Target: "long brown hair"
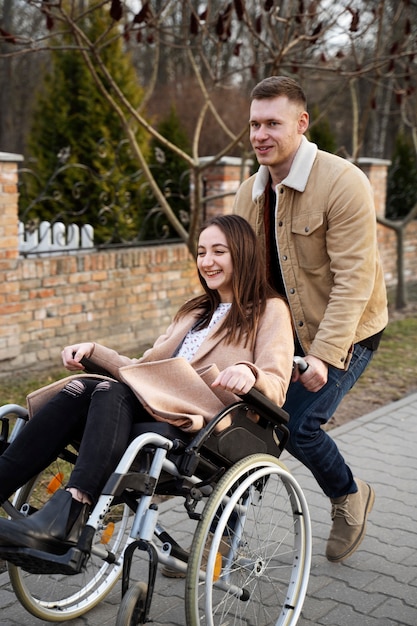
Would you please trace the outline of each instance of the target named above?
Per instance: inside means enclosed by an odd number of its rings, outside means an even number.
[[[230,310],[219,326],[216,335],[224,329],[229,331],[226,338],[226,343],[237,343],[244,339],[246,346],[249,341],[253,348],[255,342],[259,320],[265,310],[267,299],[271,297],[279,297],[268,284],[266,277],[265,268],[258,240],[255,233],[249,223],[243,218],[237,215],[220,215],[207,220],[200,230],[200,234],[207,228],[214,225],[218,227],[226,237],[231,256],[233,268],[232,281],[233,302]],[[198,310],[198,321],[196,327],[200,329],[207,326],[220,302],[220,297],[217,291],[209,289],[206,282],[199,272],[199,279],[205,293],[190,300],[183,305],[176,315],[176,319],[191,311]]]

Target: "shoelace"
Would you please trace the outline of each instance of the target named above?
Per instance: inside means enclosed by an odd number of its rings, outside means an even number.
[[[352,514],[349,510],[349,498],[347,497],[343,502],[339,503],[332,503],[331,518],[334,519],[337,517],[341,517],[352,522],[352,523],[356,524],[360,523],[358,521]]]

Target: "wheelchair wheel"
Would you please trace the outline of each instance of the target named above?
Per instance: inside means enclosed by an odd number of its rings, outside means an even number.
[[[308,584],[311,559],[311,528],[308,507],[300,487],[282,463],[270,455],[256,454],[245,458],[230,468],[216,486],[205,507],[193,539],[187,573],[185,603],[187,626],[219,626],[225,624],[263,626],[287,626],[296,624],[301,611]]]
[[[103,521],[102,527],[97,531],[93,544],[92,553],[85,568],[81,573],[69,576],[44,574],[31,574],[12,564],[8,564],[10,580],[18,600],[33,615],[44,620],[61,622],[80,616],[96,605],[109,593],[121,574],[123,562],[122,558],[124,549],[128,541],[132,517],[127,506],[122,504],[112,507]],[[58,459],[44,471],[17,492],[14,502],[17,509],[21,509],[23,505],[39,509],[57,488],[62,488],[72,469],[72,463]],[[117,557],[114,563],[107,563],[104,558],[109,550]]]
[[[137,582],[128,589],[121,602],[116,621],[116,626],[139,626],[145,623],[144,618],[145,605],[148,587],[146,583],[141,582]]]

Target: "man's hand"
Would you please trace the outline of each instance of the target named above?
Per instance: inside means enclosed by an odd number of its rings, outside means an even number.
[[[303,358],[309,366],[306,371],[300,374],[297,368],[295,369],[292,380],[295,381],[299,380],[308,391],[315,392],[319,391],[327,382],[328,378],[328,364],[317,358],[311,355],[308,355]]]
[[[213,382],[211,386],[214,387],[220,387],[233,393],[242,395],[248,393],[254,385],[256,380],[255,376],[249,367],[243,364],[240,364],[227,367],[221,372]]]
[[[90,357],[94,347],[94,343],[90,342],[74,344],[73,345],[67,346],[63,349],[61,354],[63,363],[66,369],[73,371],[77,371],[86,369],[80,362],[83,357]]]

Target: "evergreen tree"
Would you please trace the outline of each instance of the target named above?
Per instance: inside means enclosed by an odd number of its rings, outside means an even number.
[[[397,135],[393,154],[391,164],[388,170],[387,186],[386,217],[393,220],[400,220],[407,215],[417,202],[417,160],[415,150],[411,139],[402,133]]]
[[[30,157],[39,180],[39,188],[35,190],[33,184],[29,188],[32,201],[44,189],[42,203],[36,202],[29,215],[25,214],[25,219],[31,218],[63,221],[81,224],[90,223],[95,227],[95,241],[104,241],[115,237],[119,241],[130,238],[138,232],[142,216],[140,209],[139,184],[140,175],[135,175],[136,167],[130,158],[127,142],[122,142],[123,132],[118,116],[102,96],[92,78],[80,51],[65,47],[66,39],[62,37],[55,43],[61,43],[62,49],[51,52],[51,70],[45,75],[44,84],[37,99],[29,141]],[[84,29],[92,42],[101,38],[101,56],[107,68],[134,107],[140,104],[142,93],[134,68],[120,38],[111,34],[103,35],[108,27],[108,17],[106,12],[93,11],[85,17]],[[139,141],[142,146],[146,145],[143,131],[137,131]]]
[[[309,130],[309,139],[316,144],[320,149],[335,154],[337,146],[335,137],[331,130],[328,118],[326,116],[312,125]],[[317,106],[314,106],[312,113],[312,122],[319,117],[319,111]]]
[[[150,144],[149,165],[153,175],[159,187],[163,190],[164,194],[168,199],[175,214],[183,223],[188,221],[190,210],[190,182],[188,165],[175,153],[166,149],[156,139],[152,139]],[[191,153],[190,141],[181,123],[175,106],[171,106],[169,114],[158,123],[157,130],[162,136],[188,154]],[[155,220],[149,222],[147,230],[147,237],[153,237],[157,238],[176,235],[163,219],[163,230],[161,230],[158,208],[152,196],[142,200],[148,216],[153,209]]]

